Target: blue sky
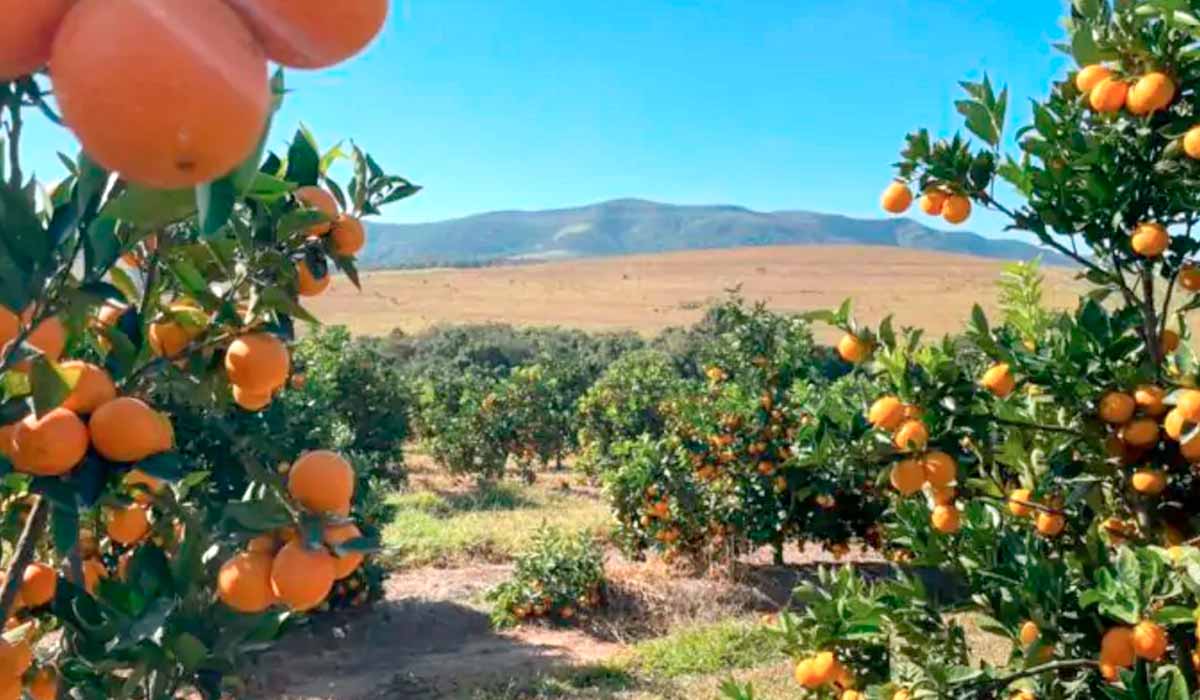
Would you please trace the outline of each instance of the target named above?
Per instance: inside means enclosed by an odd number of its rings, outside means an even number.
[[[399,222],[441,219],[494,209],[562,207],[629,195],[678,203],[733,203],[757,209],[809,209],[858,216],[878,216],[878,193],[887,182],[904,134],[920,125],[945,135],[960,125],[953,107],[958,80],[987,73],[1013,90],[1011,124],[1028,116],[1028,98],[1045,94],[1050,79],[1067,71],[1069,61],[1049,46],[1063,34],[1059,25],[1065,4],[1056,0],[549,0],[397,0],[384,34],[364,55],[333,70],[288,74],[292,93],[276,123],[272,144],[280,148],[302,119],[325,145],[353,137],[386,167],[427,187],[423,193],[388,210],[384,219]],[[34,144],[72,150],[68,136],[38,128]],[[981,215],[968,228],[998,234],[1001,220]],[[51,158],[35,161],[42,173],[57,171]]]

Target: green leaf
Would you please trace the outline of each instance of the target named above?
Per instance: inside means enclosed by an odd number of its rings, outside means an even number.
[[[69,504],[57,501],[51,502],[50,524],[53,543],[56,553],[61,557],[68,557],[75,547],[78,539],[79,527],[79,512],[73,500]]]
[[[229,220],[233,212],[237,194],[236,188],[232,177],[226,177],[218,180],[196,186],[196,201],[199,217],[200,236],[204,238],[210,238],[224,227]]]
[[[1104,56],[1099,47],[1096,43],[1089,25],[1083,24],[1073,31],[1071,37],[1071,52],[1077,63],[1082,66],[1098,63],[1104,60]]]
[[[274,500],[257,500],[226,503],[224,510],[225,518],[252,532],[265,532],[277,529],[288,525],[292,522],[290,514],[284,505]]]
[[[205,644],[197,637],[187,632],[183,632],[170,639],[168,644],[174,654],[184,668],[189,671],[195,671],[208,657],[209,651]]]
[[[288,151],[286,180],[302,186],[310,185],[314,186],[318,184],[320,173],[320,156],[315,141],[307,130],[302,127],[297,132]]]
[[[84,240],[85,279],[92,281],[100,279],[116,262],[120,255],[121,245],[115,233],[116,225],[116,220],[109,218],[98,218],[88,226]]]
[[[993,147],[999,144],[999,130],[987,108],[981,103],[968,100],[960,100],[955,103],[957,111],[964,116],[967,128],[978,137]]]
[[[71,391],[71,383],[57,365],[44,356],[39,356],[33,359],[30,375],[33,401],[35,413],[39,418],[61,405]]]
[[[293,317],[318,325],[320,321],[304,308],[285,291],[277,287],[269,287],[261,291],[262,304]]]
[[[1181,606],[1167,606],[1156,611],[1152,617],[1154,621],[1164,626],[1183,625],[1192,625],[1196,623],[1196,613],[1194,609]]]
[[[101,211],[101,216],[122,220],[144,229],[155,229],[184,220],[194,215],[197,210],[195,189],[165,190],[150,189],[131,183],[121,195],[109,201]]]
[[[179,453],[171,451],[154,455],[137,463],[136,468],[150,475],[167,481],[176,482],[185,476],[182,459]]]

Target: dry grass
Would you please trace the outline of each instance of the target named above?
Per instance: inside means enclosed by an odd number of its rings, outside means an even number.
[[[976,257],[881,247],[841,246],[785,246],[696,251],[477,269],[375,272],[364,274],[362,294],[343,279],[336,280],[331,292],[306,304],[326,323],[347,325],[358,334],[385,334],[395,329],[413,333],[439,323],[505,322],[521,325],[560,325],[590,330],[630,329],[647,334],[696,321],[710,303],[723,297],[728,289],[739,287],[747,299],[767,301],[774,309],[798,311],[833,307],[851,296],[861,319],[874,324],[892,312],[899,324],[918,326],[938,335],[960,329],[974,303],[994,304],[995,284],[1003,262]],[[1048,303],[1055,306],[1073,305],[1078,289],[1069,270],[1046,267]]]

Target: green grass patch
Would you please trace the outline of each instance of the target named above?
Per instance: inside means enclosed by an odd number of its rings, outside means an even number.
[[[632,649],[628,664],[635,672],[657,678],[670,679],[757,667],[783,658],[783,641],[760,623],[750,620],[731,620],[715,623],[685,627],[658,638],[637,643]]]
[[[557,489],[546,489],[505,482],[461,493],[444,494],[428,491],[398,493],[388,498],[388,505],[395,509],[383,532],[383,542],[389,553],[389,563],[400,568],[436,564],[446,565],[481,559],[489,561],[506,561],[526,546],[540,525],[544,523],[571,531],[586,530],[604,537],[610,528],[611,520],[607,507],[596,498]]]

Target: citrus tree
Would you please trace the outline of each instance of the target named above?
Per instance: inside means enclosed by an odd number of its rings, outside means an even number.
[[[1080,66],[1032,105],[1032,122],[1015,133],[1016,155],[1004,155],[1008,95],[987,81],[963,83],[967,96],[956,104],[970,134],[935,140],[924,130],[911,134],[881,204],[892,213],[907,211],[917,192],[920,210],[958,225],[977,207],[992,209],[1075,265],[1090,288],[1073,311],[1057,313],[1036,309],[1037,286],[1016,272],[1007,280],[1005,321],[994,325],[977,306],[963,335],[925,344],[917,333],[858,328],[848,316],[827,315],[845,331],[837,351],[874,390],[861,407],[888,462],[876,470],[892,501],[884,519],[886,549],[912,573],[936,571],[941,591],[903,570],[897,580],[870,586],[833,574],[800,592],[809,609],[783,618],[782,629],[797,653],[796,680],[811,696],[851,698],[1196,698],[1196,626],[1200,588],[1197,536],[1200,403],[1195,355],[1187,343],[1186,313],[1196,307],[1200,276],[1191,261],[1200,246],[1191,234],[1200,208],[1196,186],[1200,173],[1199,4],[1172,0],[1074,0],[1068,19],[1068,51]],[[1013,642],[1010,657],[998,667],[973,663],[962,625],[964,617]],[[730,686],[726,694],[743,698],[748,690]]]
[[[0,2],[0,122],[4,127],[0,193],[0,469],[5,576],[0,599],[7,625],[0,647],[0,698],[172,698],[183,690],[214,698],[236,687],[238,657],[273,640],[289,617],[322,606],[337,581],[353,574],[372,545],[352,519],[356,471],[342,455],[296,441],[248,440],[230,410],[259,415],[291,383],[291,341],[297,319],[312,320],[299,301],[328,287],[335,266],[357,285],[354,257],[366,241],[362,218],[417,191],[407,180],[387,174],[357,146],[320,152],[312,136],[301,129],[282,155],[266,151],[269,123],[285,92],[282,71],[271,77],[267,64],[310,69],[333,65],[357,53],[377,34],[388,12],[387,0],[343,4],[265,0],[52,0]],[[53,185],[28,177],[23,129],[35,118],[68,128],[83,147],[78,157],[59,156],[67,175]],[[338,162],[348,163],[342,185],[331,174]]]

